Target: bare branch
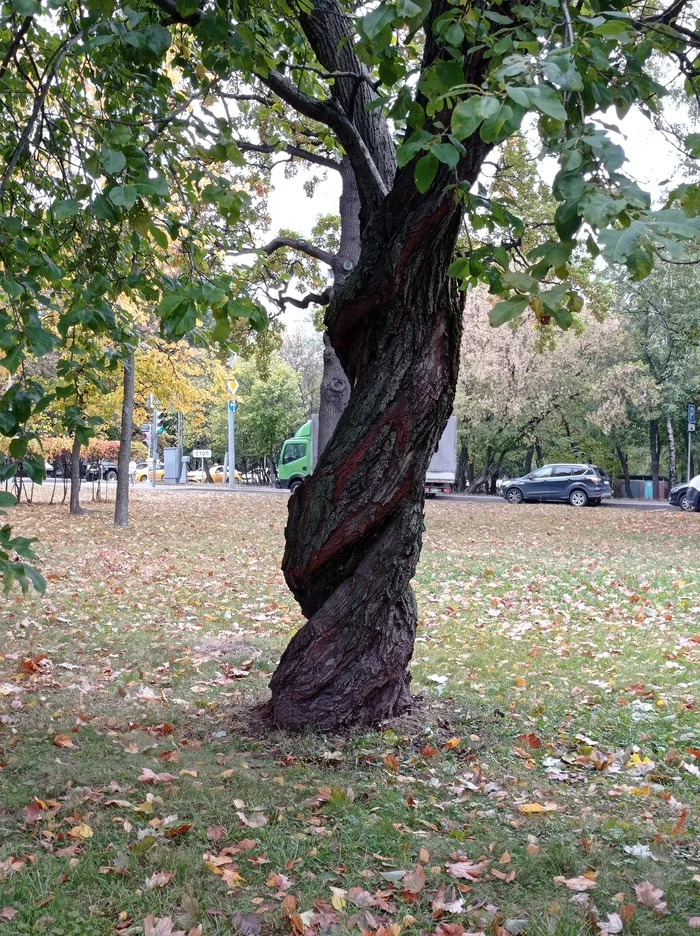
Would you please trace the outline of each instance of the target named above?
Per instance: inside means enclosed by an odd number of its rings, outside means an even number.
[[[274,252],[283,248],[290,248],[301,252],[330,266],[334,259],[334,255],[328,251],[311,244],[305,240],[300,239],[277,237],[264,246],[260,250],[269,256]]]
[[[33,16],[26,16],[13,39],[9,47],[7,52],[0,63],[0,79],[3,77],[11,60],[17,51],[33,20]]]
[[[339,163],[327,157],[291,144],[282,143],[276,144],[257,144],[246,141],[237,141],[238,148],[243,152],[253,152],[269,154],[273,154],[279,152],[285,152],[294,157],[337,171],[339,171]]]
[[[331,299],[331,291],[329,287],[320,294],[310,293],[300,300],[290,296],[280,296],[279,301],[283,306],[288,303],[300,308],[305,309],[313,304],[323,306],[328,305]]]
[[[373,79],[367,71],[362,72],[346,71],[333,71],[329,72],[314,66],[302,64],[290,64],[288,69],[293,70],[309,71],[317,74],[321,77],[327,80],[332,79],[349,78],[355,81],[361,81],[365,82],[376,92],[381,85],[381,79]]]

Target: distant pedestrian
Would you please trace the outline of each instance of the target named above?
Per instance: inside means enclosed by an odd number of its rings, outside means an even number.
[[[129,463],[129,469],[128,467],[130,481],[132,487],[135,486],[136,480],[136,462],[132,459]]]

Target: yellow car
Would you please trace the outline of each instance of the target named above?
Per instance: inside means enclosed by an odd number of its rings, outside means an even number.
[[[145,466],[139,465],[136,470],[135,479],[137,483],[146,482],[151,482],[153,473],[152,468]],[[157,466],[155,473],[156,477],[156,481],[162,481],[164,474],[164,468],[160,467],[159,469]]]
[[[207,483],[207,479],[206,472],[200,468],[188,472],[187,475],[188,482],[193,483]],[[210,467],[209,471],[212,479],[215,484],[223,484],[225,479],[223,465],[218,465]],[[235,471],[235,479],[237,483],[242,483],[242,477],[239,471]],[[226,481],[229,479],[226,475]]]

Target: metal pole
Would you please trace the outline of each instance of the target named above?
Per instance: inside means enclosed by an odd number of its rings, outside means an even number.
[[[156,468],[157,446],[158,411],[155,407],[153,413],[152,440],[153,438],[152,453],[152,471],[151,486],[155,489],[156,483]]]
[[[691,477],[692,448],[692,441],[693,433],[689,430],[687,434],[688,438],[688,442],[687,444],[688,450],[687,473],[687,482],[690,483]]]
[[[232,407],[232,401],[229,401],[228,408],[228,483],[229,489],[235,489],[236,485],[235,478],[235,413]]]

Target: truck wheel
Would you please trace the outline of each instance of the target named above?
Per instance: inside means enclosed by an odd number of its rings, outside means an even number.
[[[297,479],[290,483],[289,489],[292,494],[298,490],[302,485],[304,481]]]
[[[105,477],[105,481],[116,481],[118,477],[117,471],[113,469],[106,472]]]

